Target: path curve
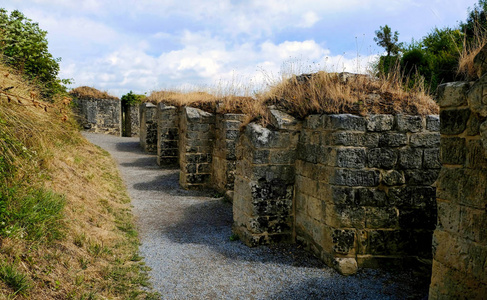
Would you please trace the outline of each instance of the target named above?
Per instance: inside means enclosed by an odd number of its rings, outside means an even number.
[[[427,285],[410,272],[392,273],[371,270],[360,271],[357,275],[346,277],[340,275],[295,245],[248,248],[239,241],[230,242],[232,217],[232,206],[221,199],[208,197],[205,192],[183,190],[178,183],[179,170],[175,169],[160,168],[156,163],[156,156],[147,154],[141,151],[138,138],[117,137],[104,134],[82,133],[88,140],[109,152],[117,163],[131,199],[141,242],[140,254],[150,269],[151,281],[155,290],[161,293],[163,299],[406,299],[422,298],[427,295]]]

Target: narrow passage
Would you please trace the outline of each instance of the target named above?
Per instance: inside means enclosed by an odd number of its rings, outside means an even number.
[[[180,188],[178,183],[179,169],[160,168],[156,163],[156,156],[144,153],[139,146],[138,138],[118,137],[100,134],[84,133],[86,138],[110,153],[117,163],[130,195],[141,241],[140,254],[151,269],[150,276],[155,290],[161,293],[162,299],[421,299],[427,296],[428,282],[421,281],[421,275],[410,272],[389,272],[371,270],[361,271],[355,276],[343,277],[311,255],[294,245],[249,248],[238,241],[230,241],[232,218],[232,205],[219,198],[212,198],[209,192],[187,191]]]

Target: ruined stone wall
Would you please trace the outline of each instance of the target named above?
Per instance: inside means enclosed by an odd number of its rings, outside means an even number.
[[[441,125],[441,158],[442,168],[437,184],[438,223],[434,234],[433,249],[433,268],[429,299],[484,299],[487,295],[487,151],[487,103],[485,93],[487,85],[487,79],[484,75],[479,81],[472,85],[466,82],[449,83],[439,87],[439,98]]]
[[[180,116],[179,135],[179,154],[180,176],[180,183],[183,188],[190,189],[206,188],[211,186],[211,170],[213,143],[215,133],[214,129],[215,125],[215,115],[192,107],[184,107],[181,112]]]
[[[87,131],[105,133],[115,135],[121,135],[121,104],[120,100],[108,99],[96,99],[74,98],[74,102],[77,108],[76,111],[82,127]]]
[[[250,246],[282,242],[293,242],[294,216],[294,208],[293,201],[295,178],[295,162],[296,148],[299,136],[299,124],[291,117],[277,111],[272,110],[275,130],[268,129],[254,123],[249,124],[240,138],[237,148],[237,164],[235,178],[235,187],[233,203],[233,212],[234,220],[233,231],[238,234],[242,241]]]
[[[236,162],[236,145],[240,136],[240,127],[245,116],[240,114],[216,114],[215,133],[215,140],[213,145],[211,179],[213,189],[214,188],[221,193],[227,193],[226,196],[228,200],[233,200],[233,196]]]
[[[179,112],[177,108],[173,106],[168,106],[162,103],[159,103],[157,109],[157,135],[158,139],[157,144],[157,165],[178,165],[179,161]]]
[[[140,130],[139,134],[140,140],[140,144],[143,150],[150,153],[157,153],[157,122],[156,117],[157,113],[156,106],[150,102],[146,102],[139,105],[139,118]]]
[[[380,264],[401,262],[406,258],[430,258],[432,232],[436,223],[435,189],[433,185],[439,173],[439,120],[437,116],[375,115],[365,117],[344,114],[340,115],[312,115],[307,118],[299,141],[296,168],[296,238],[327,263],[345,274],[355,273],[358,267],[375,267]]]

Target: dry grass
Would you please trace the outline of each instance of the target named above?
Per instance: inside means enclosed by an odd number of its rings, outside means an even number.
[[[37,89],[23,81],[20,75],[0,64],[0,148],[2,154],[0,161],[0,202],[20,199],[24,191],[37,190],[52,191],[64,201],[63,218],[53,225],[61,231],[63,237],[48,241],[44,238],[37,240],[28,239],[22,233],[9,235],[2,231],[0,237],[0,261],[12,267],[30,287],[22,294],[15,294],[15,288],[0,277],[0,298],[23,299],[93,299],[97,298],[122,299],[139,299],[149,295],[139,289],[148,282],[137,255],[138,239],[134,229],[129,199],[114,163],[107,153],[86,141],[79,133],[73,117],[66,105],[65,99],[56,99],[52,102],[41,99],[30,99],[31,93]],[[14,188],[21,192],[12,199],[2,193]],[[40,105],[33,105],[36,100]]]
[[[474,63],[474,59],[487,44],[487,32],[480,24],[476,24],[475,27],[474,34],[475,36],[472,42],[468,45],[466,40],[464,40],[463,45],[463,49],[460,55],[459,64],[457,74],[463,76],[467,80],[475,80],[479,78],[482,74],[477,68]]]
[[[432,99],[421,87],[419,83],[409,90],[405,90],[403,84],[404,80],[399,72],[392,73],[388,77],[378,78],[373,78],[367,75],[362,75],[346,73],[338,73],[316,72],[318,73],[293,76],[271,87],[263,96],[266,100],[266,104],[272,104],[295,116],[302,118],[310,114],[321,113],[349,113],[366,115],[370,113],[397,114],[411,114],[415,115],[438,114],[438,107]]]
[[[74,89],[70,91],[70,94],[78,98],[97,99],[105,99],[120,100],[117,97],[110,95],[105,91],[99,91],[99,90],[92,87],[85,86],[81,86]]]

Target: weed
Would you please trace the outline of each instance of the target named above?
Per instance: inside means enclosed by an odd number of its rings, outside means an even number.
[[[230,241],[238,241],[240,239],[238,235],[233,233],[229,238]]]
[[[25,296],[30,288],[31,290],[31,283],[27,277],[27,275],[19,271],[12,265],[6,262],[2,262],[4,263],[0,263],[0,280],[1,280],[14,291],[13,295],[20,294]]]

